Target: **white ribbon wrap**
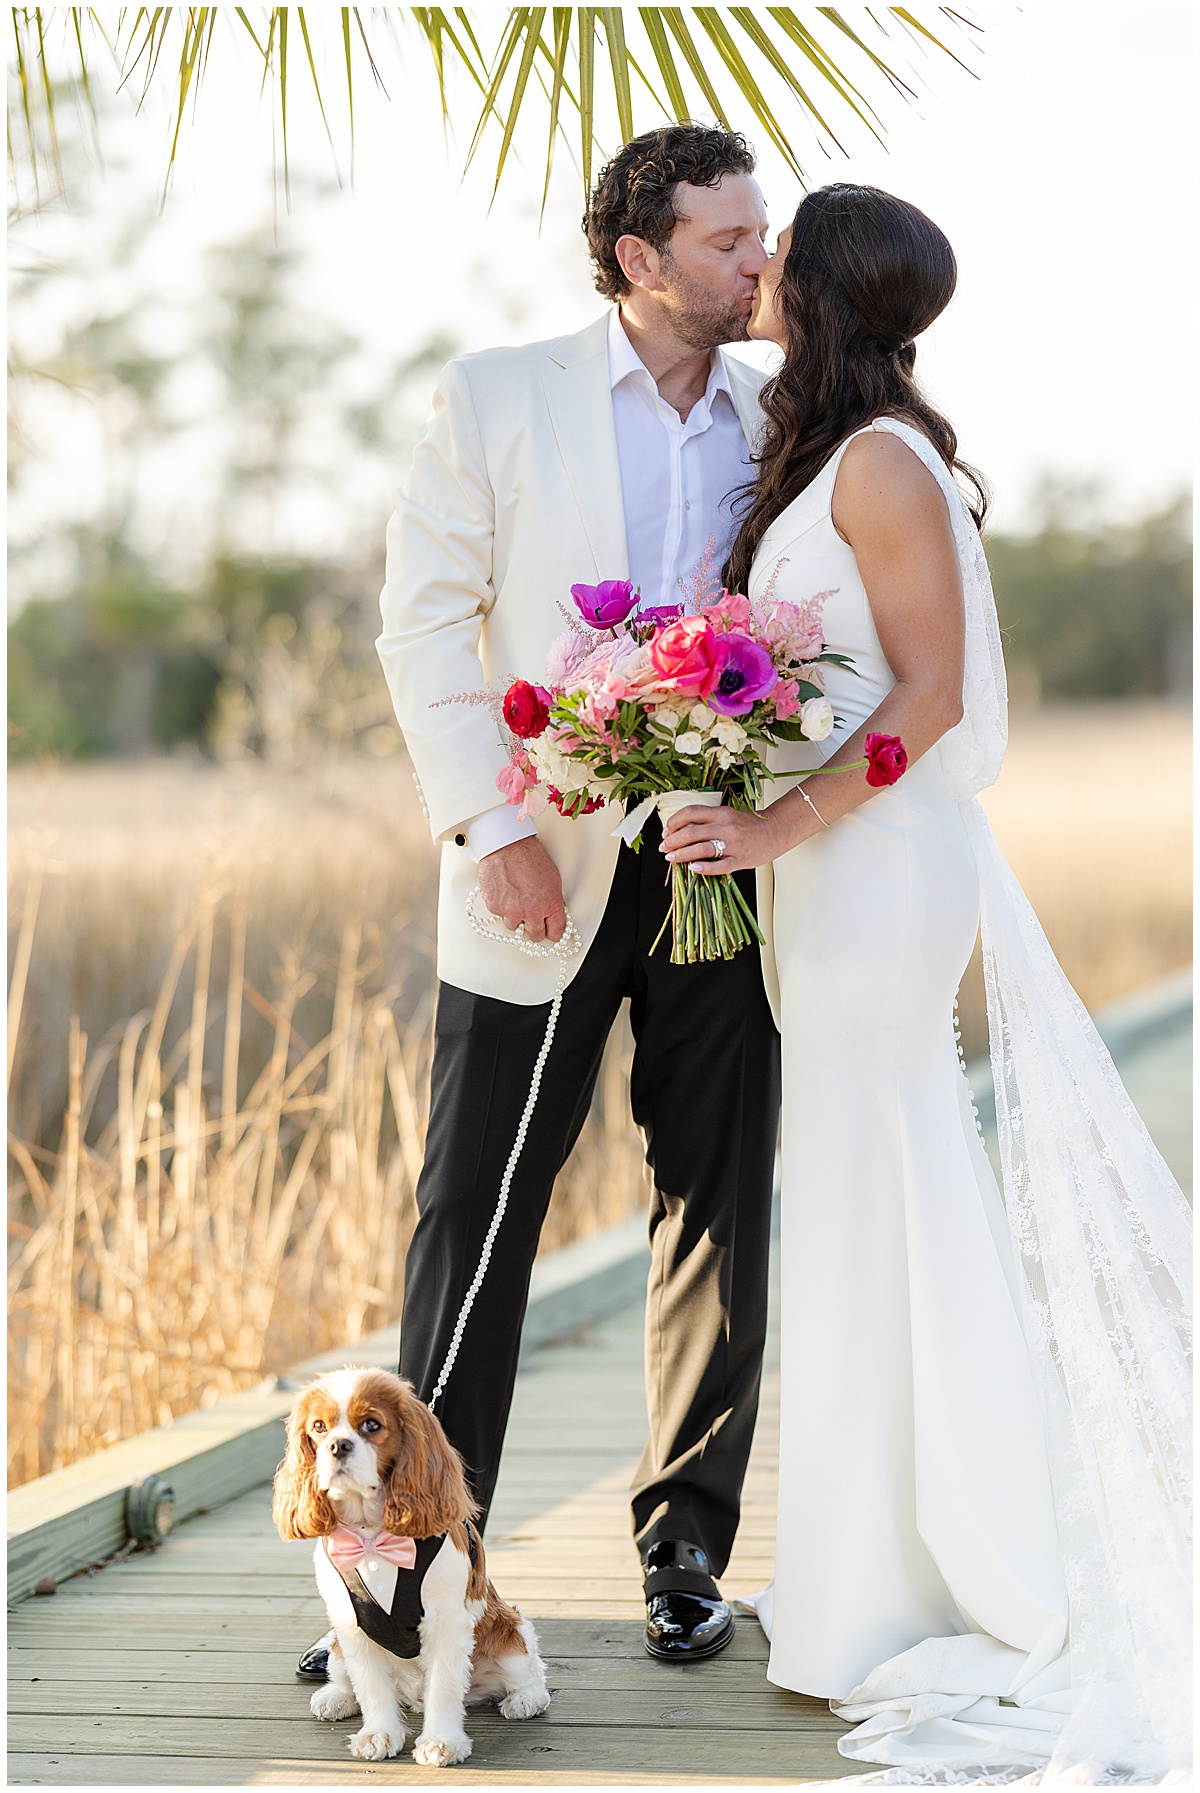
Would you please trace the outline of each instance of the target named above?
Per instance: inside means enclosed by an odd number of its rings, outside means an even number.
[[[720,807],[724,802],[725,793],[721,791],[703,790],[698,791],[672,790],[651,795],[635,806],[611,832],[629,847],[638,838],[647,822],[656,810],[667,820],[681,809],[691,806]]]

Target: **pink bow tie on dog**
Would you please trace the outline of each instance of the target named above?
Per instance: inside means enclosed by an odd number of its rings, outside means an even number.
[[[327,1539],[327,1552],[333,1563],[339,1568],[356,1569],[367,1557],[379,1557],[400,1568],[412,1569],[416,1562],[416,1541],[409,1537],[401,1537],[382,1530],[372,1540],[364,1540],[359,1533],[344,1525],[339,1525]]]

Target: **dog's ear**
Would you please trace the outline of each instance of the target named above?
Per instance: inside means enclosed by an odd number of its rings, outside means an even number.
[[[410,1385],[395,1378],[396,1422],[399,1440],[397,1454],[387,1482],[384,1528],[395,1533],[421,1538],[444,1534],[451,1526],[475,1515],[477,1508],[468,1491],[461,1457],[450,1443],[439,1421],[412,1391]]]
[[[309,1390],[301,1397],[288,1416],[286,1454],[275,1475],[272,1514],[281,1538],[291,1540],[322,1537],[331,1534],[339,1522],[328,1497],[318,1488],[315,1475],[315,1450],[307,1433],[314,1391]]]

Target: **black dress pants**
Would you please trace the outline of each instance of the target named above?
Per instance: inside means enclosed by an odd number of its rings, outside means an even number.
[[[719,1576],[731,1551],[757,1408],[766,1325],[771,1193],[779,1102],[779,1044],[762,983],[759,954],[749,947],[727,962],[690,966],[670,964],[669,934],[650,955],[669,903],[658,824],[647,828],[639,855],[622,846],[606,910],[594,942],[566,992],[537,1103],[491,1259],[437,1412],[463,1459],[484,1518],[494,1490],[513,1390],[529,1279],[552,1188],[586,1118],[608,1034],[624,997],[629,997],[635,1046],[631,1080],[632,1113],[644,1135],[654,1184],[649,1216],[652,1257],[646,1315],[646,1370],[650,1433],[632,1491],[633,1528],[642,1555],[659,1539],[680,1538],[702,1546]],[[519,1006],[442,984],[438,999],[426,1156],[416,1195],[419,1217],[407,1258],[400,1369],[424,1400],[431,1396],[490,1223],[544,1033],[550,1005]],[[742,892],[753,902],[754,874],[742,874]]]

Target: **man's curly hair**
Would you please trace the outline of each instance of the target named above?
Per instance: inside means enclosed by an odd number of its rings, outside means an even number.
[[[690,122],[662,127],[631,139],[606,165],[596,181],[582,225],[589,244],[596,288],[605,298],[616,302],[630,287],[615,254],[615,244],[624,234],[640,237],[660,252],[667,248],[678,219],[672,199],[677,185],[716,187],[726,174],[750,174],[756,166],[755,157],[742,134]]]

